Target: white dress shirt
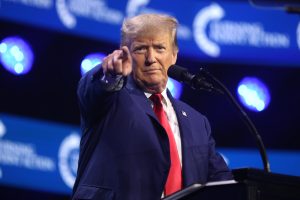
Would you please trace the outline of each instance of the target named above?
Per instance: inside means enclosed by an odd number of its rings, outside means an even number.
[[[162,102],[164,111],[168,119],[168,121],[171,127],[172,131],[174,135],[175,140],[181,165],[182,167],[182,155],[181,140],[179,127],[177,117],[174,109],[170,100],[167,95],[166,89],[161,93],[163,97]],[[147,93],[145,92],[146,97],[149,99],[149,98],[152,94],[151,93]],[[152,101],[150,100],[152,104],[152,108],[153,106],[153,105]]]

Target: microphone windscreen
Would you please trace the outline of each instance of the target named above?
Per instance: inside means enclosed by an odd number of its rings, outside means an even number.
[[[168,70],[168,76],[178,81],[182,81],[184,73],[187,72],[187,69],[177,65],[171,65]]]

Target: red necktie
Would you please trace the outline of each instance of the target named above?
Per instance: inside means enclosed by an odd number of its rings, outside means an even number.
[[[170,147],[170,151],[171,165],[168,176],[164,191],[166,196],[171,194],[181,189],[182,187],[182,181],[181,166],[179,157],[175,140],[174,136],[169,123],[166,115],[164,111],[163,106],[161,102],[162,98],[162,94],[153,94],[149,97],[152,101],[154,106],[153,107],[155,113],[161,124],[165,129],[167,133],[169,141]]]

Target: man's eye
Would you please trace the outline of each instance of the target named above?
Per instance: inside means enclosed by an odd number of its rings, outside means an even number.
[[[146,47],[137,47],[133,50],[136,52],[142,52],[146,50]]]
[[[165,47],[163,46],[158,46],[157,49],[159,51],[164,51],[165,49]]]

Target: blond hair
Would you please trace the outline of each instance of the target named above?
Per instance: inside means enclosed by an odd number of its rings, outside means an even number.
[[[159,30],[165,30],[169,32],[172,40],[174,49],[178,52],[177,33],[177,29],[178,23],[176,19],[175,18],[168,15],[158,14],[143,14],[130,18],[124,20],[122,25],[121,32],[121,45],[124,46],[129,46],[130,44],[131,39],[135,38],[138,34],[145,33],[150,30],[154,31]]]

